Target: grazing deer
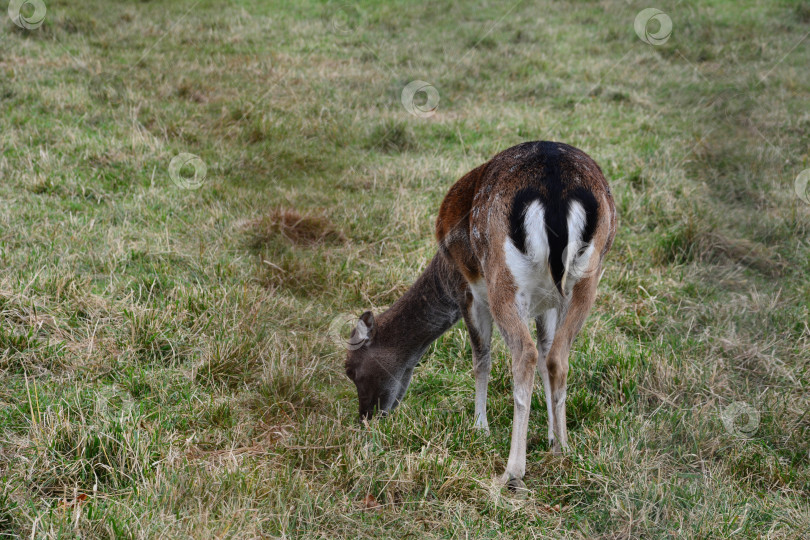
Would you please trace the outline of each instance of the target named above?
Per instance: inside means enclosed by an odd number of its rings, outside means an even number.
[[[528,142],[510,148],[465,175],[453,185],[440,207],[436,228],[439,250],[417,281],[391,308],[376,317],[369,311],[363,313],[352,332],[345,373],[357,386],[361,419],[370,419],[375,410],[385,415],[402,401],[416,365],[431,343],[463,317],[471,339],[475,384],[475,427],[488,431],[486,407],[492,325],[494,319],[512,355],[514,412],[510,454],[502,481],[514,489],[521,488],[526,465],[526,442],[532,390],[538,358],[549,420],[548,438],[555,454],[567,448],[565,400],[569,350],[594,301],[603,258],[612,245],[617,226],[612,194],[599,166],[582,150],[557,142]],[[530,317],[536,320],[538,343],[535,347],[527,322]]]

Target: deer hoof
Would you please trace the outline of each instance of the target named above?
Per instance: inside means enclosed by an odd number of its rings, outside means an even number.
[[[473,427],[475,431],[485,436],[489,436],[490,434],[490,430],[488,426],[488,425],[475,424]]]
[[[559,456],[568,451],[569,448],[567,444],[561,446],[558,439],[553,439],[551,442],[551,450],[554,455]]]
[[[528,492],[525,484],[522,479],[515,477],[510,477],[504,481],[505,486],[508,488],[509,492],[518,497],[524,498]]]

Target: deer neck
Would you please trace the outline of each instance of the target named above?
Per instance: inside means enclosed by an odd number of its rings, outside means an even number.
[[[407,292],[386,311],[378,317],[377,341],[396,350],[401,361],[409,368],[415,366],[428,347],[460,319],[461,315],[456,293],[462,277],[444,258],[441,253],[437,253],[425,270]]]

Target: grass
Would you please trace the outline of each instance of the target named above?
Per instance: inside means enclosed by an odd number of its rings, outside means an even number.
[[[7,1],[0,6],[0,537],[569,537],[590,538],[756,536],[800,538],[810,530],[810,278],[810,206],[794,194],[794,178],[810,165],[808,8],[800,2],[661,2],[674,30],[664,45],[646,45],[632,29],[639,2],[357,2],[83,2],[53,0],[41,29],[23,30],[6,17]],[[329,326],[337,316],[390,305],[410,284],[434,253],[433,223],[440,201],[453,181],[503,148],[534,139],[560,140],[583,148],[601,164],[613,188],[621,222],[595,307],[572,352],[568,404],[572,453],[560,459],[548,453],[541,384],[535,392],[530,430],[526,500],[514,500],[492,483],[507,458],[512,405],[509,355],[497,336],[490,394],[490,437],[472,431],[473,385],[469,342],[461,323],[436,342],[423,360],[402,407],[386,421],[357,426],[355,390],[343,373],[343,352]],[[441,98],[434,116],[410,115],[399,100],[403,87],[417,78],[432,83]],[[723,426],[723,414],[733,402],[745,402],[760,415],[751,438]],[[168,165],[181,152],[198,155],[208,171],[198,190],[188,163],[172,181]]]

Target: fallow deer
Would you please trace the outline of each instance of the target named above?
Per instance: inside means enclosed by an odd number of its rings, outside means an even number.
[[[616,228],[615,208],[610,189],[599,166],[585,152],[564,143],[526,142],[503,151],[456,182],[442,202],[435,226],[439,250],[417,281],[390,309],[375,317],[369,310],[362,314],[352,333],[345,372],[358,388],[360,418],[369,420],[376,410],[385,415],[402,401],[416,365],[431,343],[463,317],[471,339],[475,385],[475,427],[488,431],[486,400],[491,363],[490,350],[492,323],[494,319],[512,355],[514,409],[510,453],[502,481],[514,490],[522,487],[526,464],[526,442],[532,390],[538,358],[549,420],[548,438],[554,453],[567,449],[565,398],[569,350],[594,302],[604,256],[612,245]],[[535,347],[527,321],[534,317],[539,341]]]

